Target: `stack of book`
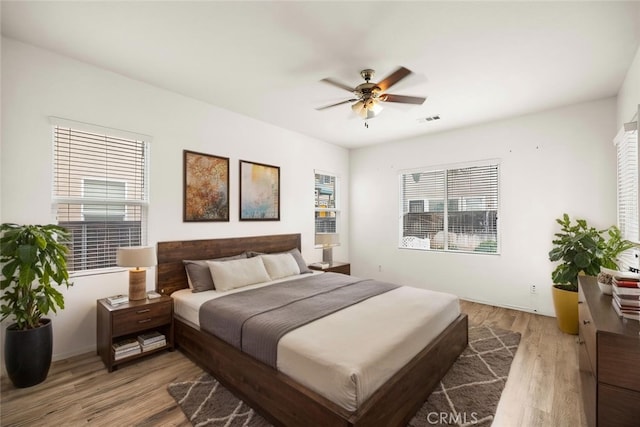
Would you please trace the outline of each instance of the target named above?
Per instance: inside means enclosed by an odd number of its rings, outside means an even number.
[[[114,352],[114,359],[117,360],[137,354],[141,353],[141,347],[136,339],[131,338],[117,342],[112,345]]]
[[[640,278],[636,275],[634,276],[628,275],[622,276],[614,276],[613,280],[612,305],[619,316],[629,319],[640,320]]]
[[[148,333],[142,334],[138,336],[138,341],[143,352],[149,351],[154,349],[159,348],[166,346],[166,337],[158,331],[154,331]]]
[[[111,296],[106,298],[108,303],[113,306],[128,302],[129,300],[127,295],[120,294],[118,295]]]

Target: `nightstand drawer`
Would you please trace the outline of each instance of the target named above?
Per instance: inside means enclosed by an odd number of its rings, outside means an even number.
[[[150,304],[138,307],[134,307],[125,310],[114,312],[112,317],[113,325],[113,336],[119,336],[166,324],[171,322],[171,302],[163,303]]]

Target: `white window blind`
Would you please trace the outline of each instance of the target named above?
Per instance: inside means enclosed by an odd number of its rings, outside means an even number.
[[[148,203],[148,143],[142,140],[131,139],[100,133],[55,125],[53,131],[54,177],[53,200],[58,224],[69,230],[72,235],[68,263],[69,271],[93,270],[115,266],[117,247],[146,245],[146,219]]]
[[[636,124],[636,129],[627,131],[621,130],[615,140],[617,156],[617,193],[618,225],[624,238],[636,243],[640,243],[640,201],[638,195],[640,189],[638,139],[638,130]],[[626,270],[630,267],[637,268],[638,262],[634,254],[634,250],[621,254],[619,267]]]
[[[498,253],[498,220],[499,194],[498,190],[499,168],[497,161],[470,166],[445,168],[436,170],[415,170],[400,174],[400,223],[401,235],[399,247],[404,248],[431,250],[494,253]]]
[[[315,171],[315,242],[316,246],[326,244],[328,234],[336,235],[332,237],[333,241],[338,241],[337,234],[338,232],[338,216],[339,212],[337,200],[338,192],[338,177],[329,173],[319,171]]]

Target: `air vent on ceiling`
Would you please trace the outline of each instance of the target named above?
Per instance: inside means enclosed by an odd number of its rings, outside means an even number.
[[[418,119],[416,120],[420,123],[424,123],[440,120],[441,117],[438,115],[435,115],[427,117]]]

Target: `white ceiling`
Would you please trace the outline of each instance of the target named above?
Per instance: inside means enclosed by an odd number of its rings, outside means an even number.
[[[350,148],[408,137],[615,95],[619,89],[640,42],[640,2],[396,2],[78,2],[2,1],[2,34],[269,123]],[[358,72],[368,67],[377,70],[374,80],[378,81],[401,65],[415,72],[391,89],[390,93],[429,97],[422,106],[385,103],[385,109],[365,127],[346,104],[320,112],[314,108],[350,98],[352,94],[319,81],[329,76],[353,87],[362,82]],[[440,114],[440,120],[420,124],[418,119]]]

